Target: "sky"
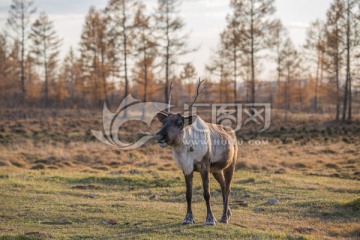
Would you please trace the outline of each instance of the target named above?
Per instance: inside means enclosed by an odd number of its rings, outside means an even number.
[[[198,51],[190,54],[183,59],[185,61],[191,61],[196,67],[199,76],[204,76],[205,72],[205,64],[207,64],[211,55],[211,50],[215,49],[219,42],[219,33],[223,30],[226,25],[226,15],[230,13],[229,0],[183,0],[181,7],[181,15],[186,23],[186,27],[185,32],[190,32],[190,38],[188,42],[190,48],[195,48],[199,47]],[[85,17],[90,7],[94,6],[98,9],[104,8],[108,0],[34,0],[38,13],[45,11],[54,23],[56,30],[63,40],[62,51],[62,56],[64,56],[70,47],[77,49]],[[289,31],[291,38],[297,46],[301,46],[305,41],[306,33],[306,29],[311,22],[319,18],[324,20],[326,12],[330,5],[331,0],[276,0],[276,6],[277,10],[275,17],[280,18]],[[4,28],[11,0],[0,0],[0,29]],[[150,10],[155,9],[157,0],[143,0]]]

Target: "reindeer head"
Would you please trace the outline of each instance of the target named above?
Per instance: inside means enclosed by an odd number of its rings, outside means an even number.
[[[198,97],[204,89],[204,88],[199,92],[200,86],[205,80],[199,81],[197,88],[197,92],[193,102],[192,102],[188,108],[181,113],[170,113],[170,103],[171,97],[169,99],[167,111],[160,111],[157,115],[158,119],[163,125],[159,132],[157,133],[155,137],[157,141],[161,147],[174,146],[178,137],[183,129],[187,126],[191,124],[196,120],[196,116],[191,116],[185,117],[183,116],[185,112],[188,112],[196,101]],[[170,86],[169,96],[171,96],[172,84],[172,82]]]

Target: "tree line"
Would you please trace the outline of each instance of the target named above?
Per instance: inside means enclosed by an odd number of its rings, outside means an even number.
[[[227,92],[232,88],[234,92],[232,97],[235,101],[256,102],[271,102],[273,107],[285,109],[285,122],[289,111],[293,110],[320,112],[328,110],[335,112],[335,121],[344,123],[352,121],[352,109],[353,97],[358,95],[359,86],[360,34],[360,0],[333,0],[323,20],[316,20],[307,29],[306,43],[302,46],[296,47],[290,38],[288,30],[279,19],[274,18],[275,8],[275,0],[231,0],[230,5],[232,12],[227,17],[227,25],[220,35],[220,42],[212,57],[207,69],[220,80],[220,88]],[[267,61],[276,65],[276,77],[268,82],[260,81],[258,77]],[[239,91],[239,82],[243,91]],[[356,92],[352,91],[355,86]]]
[[[59,56],[62,40],[58,35],[51,20],[43,11],[36,18],[33,0],[13,0],[10,9],[6,27],[0,36],[0,59],[1,74],[0,79],[2,91],[0,97],[3,103],[14,104],[20,103],[24,104],[35,103],[45,106],[62,105],[68,106],[75,105],[83,106],[88,105],[99,105],[106,101],[122,98],[133,91],[144,101],[155,98],[168,100],[169,85],[176,77],[176,67],[185,65],[179,61],[179,57],[194,51],[187,46],[188,35],[183,33],[185,25],[184,20],[179,16],[180,0],[159,0],[155,12],[150,12],[142,2],[133,0],[109,0],[106,7],[100,10],[91,7],[85,19],[78,50],[70,49],[65,58],[61,60]]]
[[[191,100],[198,75],[193,64],[181,61],[181,57],[197,51],[188,47],[187,41],[190,35],[185,32],[185,21],[179,16],[181,0],[158,0],[156,10],[150,11],[141,1],[131,0],[109,0],[104,9],[90,8],[85,18],[79,45],[69,50],[64,59],[60,59],[60,51],[62,39],[57,33],[49,16],[44,11],[37,15],[33,0],[12,0],[6,26],[0,35],[0,97],[2,106],[33,105],[37,106],[82,107],[100,106],[105,102],[115,104],[130,93],[144,101],[158,100],[168,102],[170,82],[174,82],[177,91],[173,92],[174,105]],[[276,11],[275,0],[230,0],[231,13],[226,17],[226,25],[219,35],[219,43],[205,67],[206,71],[207,86],[202,97],[202,101],[221,102],[270,102],[274,108],[284,109],[286,121],[288,111],[333,111],[335,121],[344,123],[352,120],[353,104],[357,104],[356,98],[359,80],[358,65],[360,57],[359,46],[360,0],[333,0],[324,19],[314,21],[307,31],[306,43],[302,46],[294,46],[288,30],[280,20],[274,17]],[[270,63],[276,67],[274,75],[261,80],[262,71]]]

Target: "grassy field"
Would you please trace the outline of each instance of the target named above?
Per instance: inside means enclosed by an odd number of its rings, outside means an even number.
[[[239,133],[240,152],[231,195],[232,217],[228,225],[219,223],[214,227],[204,226],[206,210],[202,195],[200,176],[195,174],[194,203],[193,209],[196,223],[187,227],[181,224],[186,212],[185,189],[182,173],[175,165],[169,148],[163,149],[151,142],[134,151],[123,151],[109,147],[95,140],[88,130],[101,128],[101,116],[85,113],[77,114],[77,118],[70,112],[64,112],[60,115],[55,112],[43,112],[39,110],[26,115],[14,112],[7,113],[0,119],[0,239],[31,239],[46,238],[69,239],[237,239],[360,239],[360,127],[356,124],[344,129],[331,127],[323,123],[316,127],[298,124],[296,128],[276,126],[264,135],[258,135],[249,130]],[[212,204],[215,216],[219,219],[221,215],[222,201],[220,189],[213,177],[211,183]],[[133,135],[128,132],[134,126],[125,126],[119,134],[131,142]],[[160,126],[156,122],[152,128],[143,130],[154,132]]]

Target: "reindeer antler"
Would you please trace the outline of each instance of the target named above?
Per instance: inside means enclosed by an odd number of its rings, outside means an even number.
[[[167,112],[170,113],[171,99],[171,95],[173,82],[171,81],[169,90],[168,94],[169,100],[168,101],[168,105]]]
[[[201,84],[206,80],[200,80],[200,77],[198,83],[196,93],[196,95],[193,101],[187,109],[182,112],[184,113],[190,110],[196,101],[198,97],[203,91],[205,88],[204,86],[200,91],[200,88]]]
[[[154,103],[154,105],[159,111],[160,112],[165,113],[164,110],[162,110],[158,107],[156,103]]]

